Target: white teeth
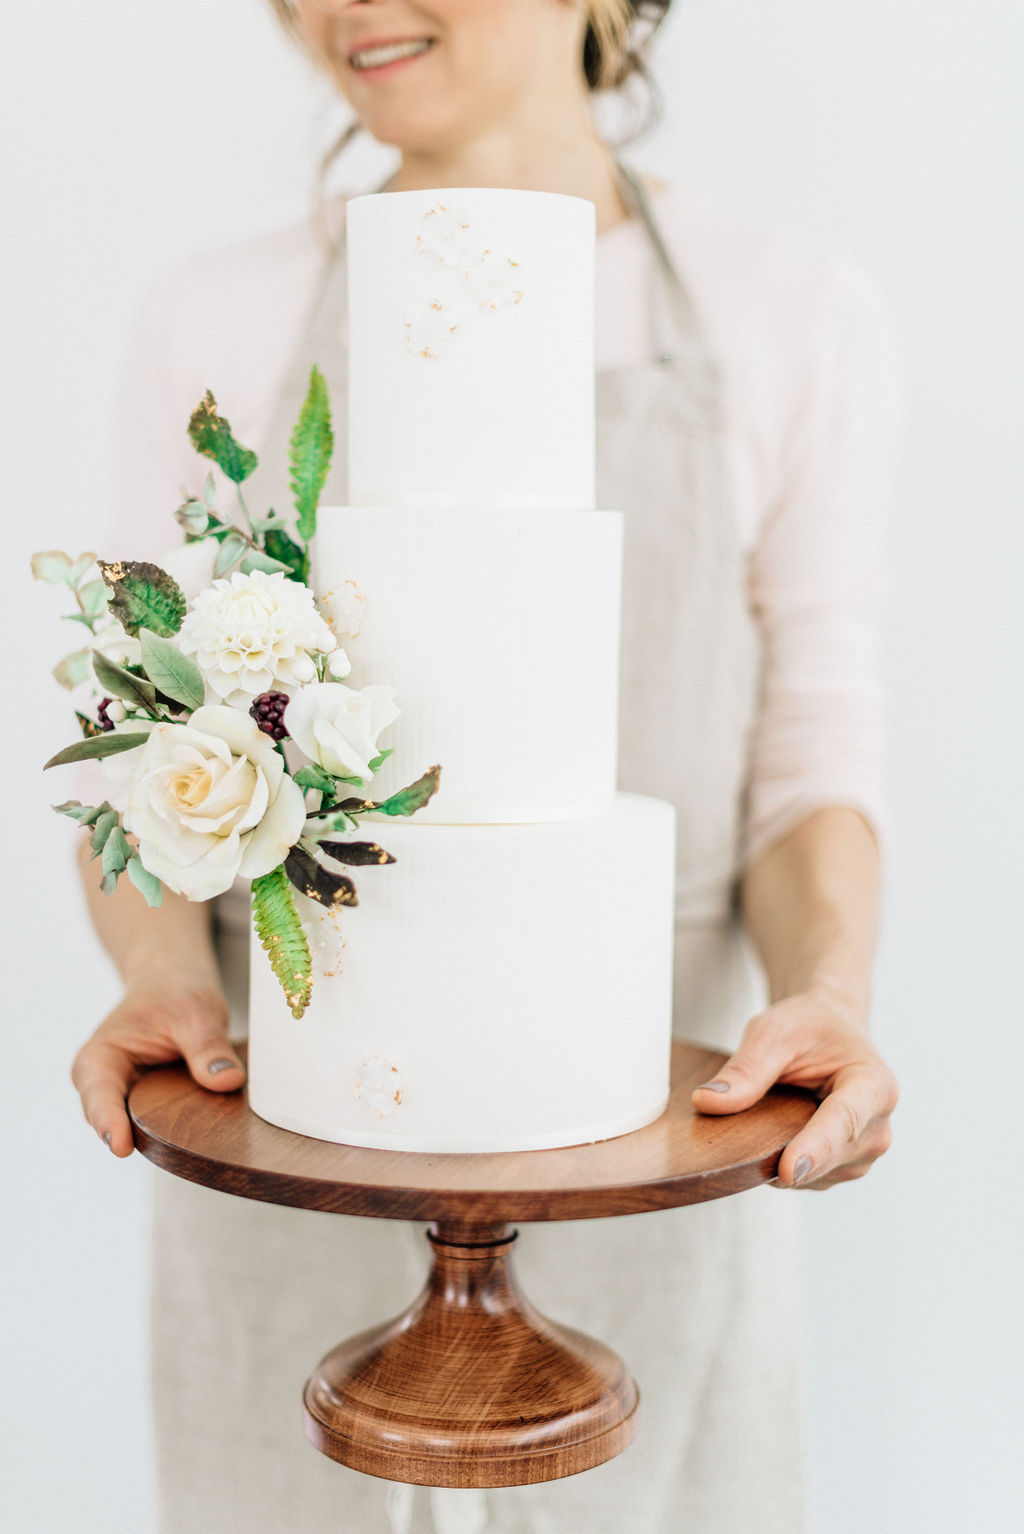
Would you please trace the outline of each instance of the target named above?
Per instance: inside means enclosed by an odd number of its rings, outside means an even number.
[[[369,49],[350,55],[350,62],[355,69],[366,69],[376,67],[400,58],[409,57],[427,51],[432,45],[431,38],[415,41]]]

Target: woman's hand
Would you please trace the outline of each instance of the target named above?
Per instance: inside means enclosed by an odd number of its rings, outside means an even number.
[[[891,1144],[890,1118],[899,1098],[898,1082],[867,1036],[866,1023],[849,999],[820,986],[779,1000],[748,1023],[738,1048],[712,1080],[693,1090],[693,1102],[700,1113],[727,1114],[751,1107],[776,1082],[811,1088],[823,1099],[820,1108],[783,1151],[774,1185],[819,1190],[862,1177]]]
[[[229,1091],[241,1087],[245,1071],[228,1037],[228,1007],[218,983],[204,973],[194,975],[150,970],[144,978],[128,985],[125,996],[78,1052],[72,1064],[71,1079],[80,1093],[84,1116],[117,1157],[128,1157],[135,1146],[125,1103],[127,1093],[145,1068],[184,1058],[195,1081],[212,1090]]]

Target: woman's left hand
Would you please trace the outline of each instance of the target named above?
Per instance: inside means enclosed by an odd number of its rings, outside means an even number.
[[[891,1144],[890,1116],[898,1103],[899,1087],[895,1077],[867,1036],[866,1022],[845,999],[823,988],[804,991],[779,1000],[748,1022],[738,1048],[712,1080],[693,1090],[694,1107],[704,1114],[727,1114],[753,1106],[775,1082],[813,1089],[823,1099],[820,1108],[783,1151],[773,1186],[820,1190],[862,1177]]]

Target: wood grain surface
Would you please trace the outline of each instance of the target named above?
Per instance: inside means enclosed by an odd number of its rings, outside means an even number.
[[[740,1113],[720,1117],[697,1114],[689,1100],[693,1087],[710,1078],[727,1056],[704,1046],[677,1041],[673,1046],[671,1100],[665,1113],[652,1125],[617,1138],[565,1149],[478,1155],[429,1154],[354,1148],[301,1136],[266,1123],[250,1110],[244,1088],[232,1093],[212,1092],[195,1083],[183,1064],[148,1070],[133,1088],[128,1103],[138,1149],[155,1164],[181,1177],[242,1197],[322,1211],[398,1219],[485,1221],[538,1221],[589,1218],[645,1212],[723,1197],[772,1180],[782,1151],[819,1105],[813,1094],[795,1087],[774,1087],[759,1104]]]
[[[497,1487],[546,1481],[590,1469],[621,1452],[634,1438],[638,1422],[638,1391],[622,1361],[603,1344],[542,1318],[518,1288],[509,1259],[515,1236],[509,1227],[480,1226],[474,1231],[488,1243],[463,1244],[459,1234],[466,1227],[438,1225],[430,1232],[435,1264],[424,1291],[404,1315],[345,1342],[328,1354],[307,1381],[304,1394],[306,1436],[322,1453],[354,1469],[393,1480],[448,1487]]]

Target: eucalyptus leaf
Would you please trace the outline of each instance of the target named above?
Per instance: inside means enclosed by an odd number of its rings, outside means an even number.
[[[106,800],[99,807],[83,805],[80,801],[72,800],[51,807],[58,813],[63,814],[75,820],[82,826],[91,826],[102,816],[113,808]]]
[[[78,598],[82,605],[83,613],[91,617],[98,617],[103,611],[107,602],[107,587],[102,578],[97,578],[79,587],[77,593]]]
[[[68,575],[68,584],[73,588],[77,588],[82,579],[97,558],[94,552],[87,552],[80,555],[71,565]]]
[[[98,649],[93,652],[93,667],[94,673],[101,686],[109,692],[144,710],[153,710],[156,706],[156,689],[151,681],[132,672],[112,660]]]
[[[182,653],[172,641],[142,628],[140,633],[142,664],[148,678],[162,694],[190,710],[195,710],[203,705],[205,693],[203,678],[198,666],[192,658]]]
[[[315,364],[311,372],[308,391],[290,441],[290,484],[298,514],[297,529],[300,537],[308,544],[315,534],[317,509],[320,495],[327,477],[333,449],[333,436],[326,382]]]
[[[162,882],[145,867],[137,851],[133,849],[127,862],[126,869],[130,881],[144,897],[148,905],[153,908],[158,908],[162,905],[163,889]]]
[[[132,849],[119,823],[117,823],[108,835],[102,850],[102,871],[104,875],[118,874],[126,868]]]
[[[35,578],[51,584],[68,584],[72,563],[70,556],[59,550],[36,552],[31,559],[31,570]]]
[[[249,548],[239,566],[241,573],[248,574],[255,570],[271,573],[284,573],[290,577],[292,573],[291,568],[282,561],[272,558],[261,550]]]
[[[257,455],[239,444],[234,437],[228,421],[217,413],[216,399],[209,390],[190,418],[188,434],[197,451],[215,461],[229,480],[239,485],[254,472],[258,463]]]
[[[82,684],[90,675],[92,652],[91,648],[84,648],[66,656],[52,669],[52,674],[60,685],[70,691]]]
[[[108,838],[112,832],[119,824],[120,818],[118,812],[111,807],[102,812],[94,824],[90,844],[95,854],[101,854]]]
[[[246,540],[236,532],[229,532],[220,543],[213,567],[213,574],[215,578],[224,577],[239,560],[249,546]]]
[[[135,637],[141,627],[145,626],[162,636],[169,637],[179,630],[184,619],[186,600],[180,587],[168,573],[152,563],[140,561],[98,561],[100,572],[111,593],[108,604],[111,612],[130,636]]]
[[[93,738],[80,740],[58,752],[44,764],[44,770],[60,765],[65,765],[83,760],[100,758],[120,753],[145,744],[149,737],[147,732],[136,731],[126,732],[111,731]]]

